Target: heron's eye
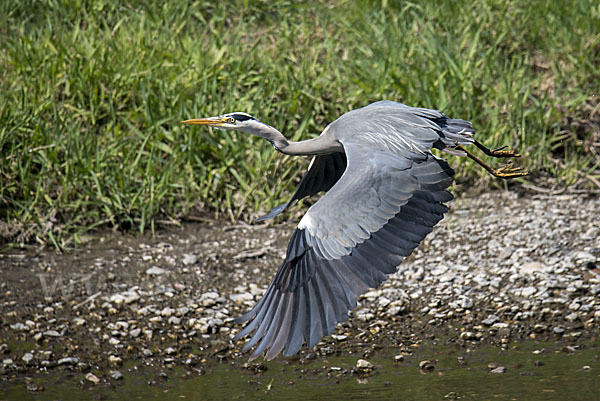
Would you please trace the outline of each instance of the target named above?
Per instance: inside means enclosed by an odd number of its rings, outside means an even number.
[[[226,120],[226,122],[231,124],[235,123],[236,120],[232,117],[227,117]]]

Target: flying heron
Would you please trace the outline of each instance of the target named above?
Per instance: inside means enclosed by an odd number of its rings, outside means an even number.
[[[474,145],[490,157],[520,157],[515,151],[487,148],[473,138],[474,131],[470,122],[460,119],[451,119],[440,111],[423,108],[416,108],[392,101],[380,101],[344,114],[327,126],[319,137],[298,142],[289,141],[276,129],[243,112],[235,112],[214,117],[186,120],[183,124],[200,125],[246,132],[268,140],[276,150],[284,154],[314,156],[296,191],[288,202],[271,210],[262,220],[276,216],[294,202],[321,192],[326,192],[304,215],[291,237],[284,260],[261,300],[248,312],[237,319],[238,323],[249,322],[235,337],[234,341],[252,334],[242,351],[256,347],[250,357],[251,361],[264,353],[268,361],[283,351],[284,357],[296,354],[305,342],[309,348],[334,330],[337,324],[348,319],[348,312],[355,308],[358,296],[382,283],[432,230],[449,209],[443,204],[454,198],[447,189],[453,178],[454,172],[447,162],[431,153],[432,147],[455,155],[468,156],[496,177],[507,178],[526,176],[527,172],[510,164],[498,169],[492,168],[466,149],[465,145]]]

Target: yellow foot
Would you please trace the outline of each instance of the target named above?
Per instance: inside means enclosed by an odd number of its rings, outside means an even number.
[[[512,168],[512,161],[508,163],[508,164],[501,168],[493,171],[492,174],[497,177],[502,178],[512,178],[526,176],[530,173],[527,171],[520,167]]]
[[[474,144],[482,151],[487,155],[498,158],[513,157],[520,157],[521,155],[517,153],[513,150],[503,150],[508,146],[504,146],[496,149],[489,149],[480,143],[474,140]]]
[[[502,150],[506,148],[506,146],[502,146],[504,147],[496,148],[498,149],[489,150],[489,156],[498,157],[498,158],[507,157],[521,157],[521,155],[517,153],[513,150]]]

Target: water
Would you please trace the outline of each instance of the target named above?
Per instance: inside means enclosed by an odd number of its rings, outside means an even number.
[[[107,384],[95,386],[82,380],[84,374],[77,372],[63,373],[51,372],[32,378],[36,383],[44,386],[45,390],[37,393],[27,391],[24,382],[10,385],[0,384],[0,400],[166,400],[313,400],[415,400],[596,400],[600,399],[600,346],[596,341],[573,353],[566,352],[558,345],[532,342],[517,344],[505,351],[492,347],[479,347],[471,351],[452,346],[434,346],[417,348],[398,365],[394,360],[394,354],[381,351],[369,358],[376,368],[371,376],[365,377],[350,373],[359,356],[339,356],[315,359],[302,365],[299,361],[276,360],[264,364],[267,369],[260,374],[245,368],[240,361],[203,366],[205,375],[189,374],[182,368],[164,369],[169,379],[161,378],[159,370],[130,365],[120,369],[126,377],[117,385],[110,388]],[[418,365],[421,360],[435,360],[435,370],[427,374],[419,370]],[[506,367],[506,373],[490,373],[488,367],[491,362]],[[103,372],[93,372],[101,377]]]

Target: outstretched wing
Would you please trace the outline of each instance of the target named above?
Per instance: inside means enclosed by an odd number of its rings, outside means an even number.
[[[308,196],[312,196],[320,192],[329,190],[338,180],[346,169],[346,154],[337,151],[336,153],[314,156],[296,191],[289,201],[272,209],[265,215],[255,220],[258,222],[273,218],[281,213],[291,204]]]
[[[312,347],[323,336],[331,333],[339,322],[347,320],[349,311],[356,306],[358,296],[369,288],[378,286],[420,242],[442,218],[447,209],[443,204],[453,198],[446,189],[452,181],[453,171],[446,162],[429,153],[423,154],[408,153],[400,155],[384,150],[365,149],[358,144],[344,143],[347,159],[347,168],[335,185],[308,211],[292,235],[285,259],[263,297],[248,313],[236,320],[249,323],[236,335],[235,340],[253,333],[243,350],[257,346],[250,358],[253,359],[266,352],[265,359],[272,359],[282,351],[287,356],[297,353],[304,343]]]

